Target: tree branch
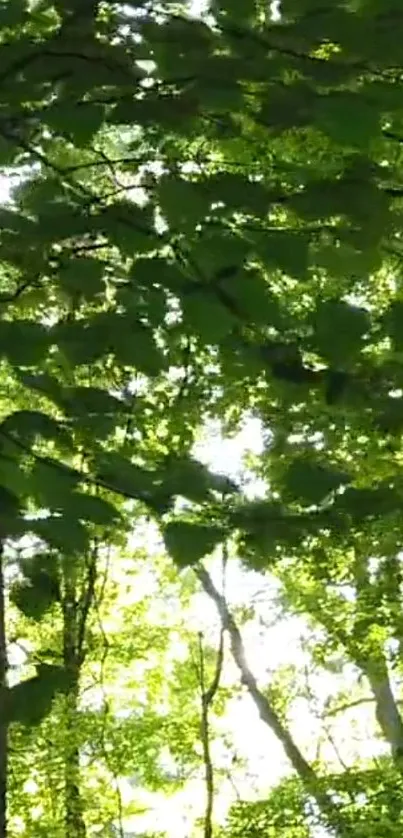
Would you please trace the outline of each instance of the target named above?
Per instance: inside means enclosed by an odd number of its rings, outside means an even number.
[[[210,744],[209,715],[209,709],[219,686],[223,659],[223,638],[224,632],[222,628],[221,630],[214,677],[211,686],[207,689],[205,675],[205,668],[203,644],[203,635],[201,631],[199,635],[200,688],[201,692],[201,735],[205,772],[206,794],[206,806],[204,820],[204,838],[212,838],[213,834],[213,828],[212,819],[214,799],[214,769],[211,754]]]
[[[261,719],[273,732],[281,743],[286,754],[308,793],[312,796],[329,827],[335,831],[339,838],[343,838],[348,835],[348,830],[344,823],[340,809],[322,787],[321,781],[312,767],[305,759],[289,732],[264,694],[259,688],[256,679],[248,665],[242,638],[238,627],[228,607],[224,597],[218,592],[208,572],[203,566],[199,565],[195,570],[205,592],[213,601],[217,608],[223,628],[229,635],[232,654],[241,675],[241,682],[247,689],[259,713]]]

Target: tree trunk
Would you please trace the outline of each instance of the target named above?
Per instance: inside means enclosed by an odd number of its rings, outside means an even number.
[[[66,838],[86,838],[86,832],[80,788],[80,778],[79,747],[77,733],[80,663],[77,647],[77,607],[75,597],[75,585],[66,584],[66,588],[63,607],[63,647],[64,664],[69,676],[69,684],[68,691],[65,697],[65,750],[64,754],[65,780],[65,831]]]
[[[233,617],[229,610],[224,597],[216,589],[207,571],[201,565],[195,571],[205,591],[214,602],[217,608],[223,627],[228,633],[230,640],[232,655],[241,675],[241,681],[247,689],[258,710],[260,717],[265,724],[269,726],[281,743],[287,756],[309,795],[314,799],[328,826],[339,838],[347,838],[349,831],[339,808],[323,788],[320,779],[309,763],[305,759],[289,732],[266,697],[259,688],[256,680],[248,665],[241,635]]]
[[[400,765],[402,765],[403,757],[403,723],[392,689],[387,669],[386,660],[375,664],[370,661],[361,666],[369,682],[374,696],[376,709],[376,717],[379,725],[385,738],[390,745],[393,758]]]
[[[382,643],[378,641],[375,646],[371,645],[367,653],[362,654],[359,647],[355,651],[353,643],[352,654],[353,658],[368,680],[375,699],[376,717],[382,732],[391,749],[392,756],[401,771],[403,767],[403,723],[392,688],[389,675],[388,666]],[[370,579],[368,569],[368,556],[366,552],[362,554],[356,550],[354,569],[357,608],[366,618],[361,627],[362,643],[365,647],[368,634],[372,626],[374,609],[377,605],[377,597]]]
[[[6,838],[7,832],[7,784],[8,762],[8,726],[7,722],[4,718],[0,720],[0,838]],[[8,666],[7,661],[6,634],[5,611],[5,591],[4,574],[3,551],[3,546],[0,542],[0,695],[3,700],[0,699],[0,707],[5,705],[5,695],[7,688],[7,670]]]

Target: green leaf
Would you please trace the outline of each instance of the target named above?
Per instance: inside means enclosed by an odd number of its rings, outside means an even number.
[[[153,472],[133,464],[127,459],[115,452],[111,452],[101,456],[97,461],[96,465],[97,469],[97,479],[106,486],[105,487],[129,497],[136,499],[148,501],[152,496],[154,489],[157,484],[157,475]]]
[[[109,435],[115,429],[120,417],[126,412],[125,403],[101,388],[91,387],[76,387],[74,388],[66,388],[64,392],[64,404],[66,415],[73,421],[75,426],[81,429],[96,433],[98,439]]]
[[[318,303],[312,318],[312,322],[314,333],[313,338],[315,347],[323,357],[330,362],[343,364],[352,360],[359,354],[364,345],[364,338],[370,327],[370,318],[368,313],[365,309],[351,305],[341,300],[331,300]]]
[[[84,148],[89,144],[102,125],[104,120],[104,109],[102,105],[86,102],[82,102],[76,105],[71,104],[64,100],[63,102],[56,102],[47,109],[44,115],[46,122],[50,128],[67,136],[79,147]]]
[[[46,355],[50,344],[50,332],[42,324],[28,320],[19,320],[15,319],[11,321],[0,321],[0,355],[6,356],[10,363],[19,366],[26,366],[30,367],[40,363]]]
[[[90,537],[87,531],[80,521],[68,516],[49,517],[44,519],[29,520],[29,529],[50,546],[65,555],[78,556],[82,555],[88,550]]]
[[[238,235],[229,235],[226,231],[221,234],[216,234],[212,233],[208,230],[204,230],[199,238],[193,245],[191,251],[191,257],[192,263],[195,263],[202,274],[207,280],[214,279],[220,274],[233,266],[238,270],[242,267],[252,247],[250,243]]]
[[[258,252],[264,261],[269,266],[274,266],[290,276],[299,279],[306,279],[308,273],[309,237],[307,233],[303,230],[287,231],[289,230],[281,230],[275,231],[269,231],[258,238]]]
[[[368,178],[368,173],[363,174],[359,172],[346,172],[344,177],[336,180],[325,178],[309,182],[302,191],[296,192],[288,199],[290,207],[308,221],[320,219],[332,218],[340,216],[350,218],[358,227],[370,228],[379,239],[388,220],[389,204],[388,194]]]
[[[105,330],[105,326],[102,330],[100,318],[93,318],[92,322],[88,320],[74,322],[74,323],[59,322],[51,329],[53,342],[60,347],[61,350],[73,367],[82,365],[86,365],[98,360],[111,352],[111,348]]]
[[[18,495],[13,491],[4,485],[0,485],[0,504],[1,526],[3,538],[8,536],[12,537],[17,530],[17,534],[20,528],[21,514],[20,505],[21,507],[23,491]],[[7,479],[9,475],[6,470],[6,480],[4,481],[4,471],[3,464],[0,458],[0,481],[11,484],[17,492],[21,485],[24,489],[23,481],[19,482],[20,470],[18,462],[14,462],[9,471],[12,472],[11,479]]]
[[[267,93],[263,94],[259,115],[259,122],[274,130],[278,134],[291,129],[304,127],[311,122],[315,100],[314,89],[303,80],[293,83],[284,85],[268,84],[265,89]]]
[[[10,28],[12,31],[14,27],[18,27],[25,23],[27,11],[25,0],[16,0],[11,4],[7,2],[2,2],[0,8],[0,25],[1,29]]]
[[[61,287],[74,297],[77,294],[88,300],[92,299],[105,291],[105,285],[103,281],[104,269],[104,263],[99,260],[88,257],[72,258],[71,260],[59,270],[59,280]]]
[[[162,212],[170,226],[177,230],[188,231],[193,230],[198,223],[204,219],[210,207],[210,199],[199,183],[193,183],[177,177],[167,175],[161,178],[158,187],[158,197]]]
[[[278,325],[281,319],[281,315],[279,303],[261,274],[256,271],[235,271],[219,281],[219,286],[235,304],[235,310],[240,312],[241,319],[245,319],[250,323],[255,323],[259,325]]]
[[[400,513],[401,505],[401,496],[393,487],[383,484],[370,488],[361,488],[348,487],[344,493],[337,498],[334,505],[334,509],[345,513],[354,520],[356,524],[362,525],[367,519],[385,519],[392,514]]]
[[[295,550],[310,532],[316,532],[317,524],[315,516],[297,515],[290,515],[279,502],[269,502],[264,500],[248,502],[234,511],[231,516],[231,522],[234,529],[239,531],[239,541],[253,567],[260,568],[264,567],[275,558],[276,552],[280,546]]]
[[[220,302],[214,294],[206,289],[191,293],[183,298],[183,313],[186,326],[194,332],[207,344],[214,344],[219,342],[231,332],[238,321],[235,315],[223,305]]]
[[[82,480],[80,473],[69,467],[57,460],[50,458],[42,458],[34,461],[27,476],[27,482],[30,493],[35,498],[38,503],[46,508],[56,508],[65,504],[71,494]]]
[[[383,317],[383,321],[387,331],[391,338],[394,349],[398,352],[403,351],[403,301],[399,300],[395,300],[389,306]]]
[[[166,367],[166,360],[161,350],[157,347],[153,333],[151,329],[129,316],[122,316],[116,326],[113,337],[113,350],[117,361],[124,365],[130,366],[151,377],[157,377]]]
[[[379,269],[382,263],[382,256],[377,246],[377,242],[368,243],[364,249],[359,250],[341,240],[339,245],[329,244],[321,244],[315,250],[313,254],[313,260],[315,264],[323,269],[329,277],[334,277],[338,279],[343,276],[347,281],[354,282],[374,273]]]
[[[19,566],[25,579],[30,581],[33,585],[36,578],[45,574],[53,579],[53,583],[57,582],[59,578],[59,561],[54,553],[46,552],[37,552],[33,555],[24,557],[19,560]]]
[[[114,355],[119,364],[135,368],[146,375],[157,376],[166,366],[166,360],[161,350],[157,347],[152,329],[143,323],[139,321],[137,313],[130,312],[122,314],[111,312],[103,312],[86,321],[77,322],[73,324],[59,324],[54,331],[54,339],[59,345],[71,363],[78,366],[85,365],[109,355]]]
[[[389,398],[385,404],[384,409],[380,411],[375,420],[377,426],[383,434],[399,435],[402,433],[403,427],[403,400],[400,398]]]
[[[380,124],[379,112],[358,93],[349,93],[343,90],[343,93],[332,93],[316,98],[315,119],[317,126],[333,140],[343,145],[360,148],[367,148],[372,139],[379,134]]]
[[[225,530],[221,527],[196,523],[185,521],[172,521],[165,526],[164,531],[164,539],[166,547],[176,564],[180,567],[192,566],[205,556],[211,553],[215,548],[225,538]]]
[[[52,575],[43,570],[39,570],[28,580],[16,583],[12,586],[10,594],[10,599],[19,610],[27,617],[36,621],[40,621],[45,614],[54,604],[60,600],[60,592],[58,583]]]
[[[288,467],[282,477],[282,481],[286,494],[290,499],[310,504],[318,504],[324,500],[329,494],[349,482],[350,478],[346,473],[339,470],[328,467],[320,463],[302,457],[293,461]]]
[[[178,293],[189,283],[185,271],[176,263],[171,262],[159,255],[154,257],[136,258],[133,263],[129,276],[135,288],[139,288],[143,293],[149,290],[151,285],[157,284],[160,287]]]
[[[109,238],[110,243],[121,249],[122,254],[132,257],[138,252],[139,235],[142,242],[145,236],[157,248],[159,244],[158,238],[156,234],[153,213],[149,206],[140,207],[130,200],[121,200],[107,206],[97,218],[97,229]]]
[[[180,495],[196,502],[201,502],[208,499],[212,491],[228,494],[238,489],[227,477],[211,473],[205,465],[192,458],[178,458],[170,456],[167,460],[166,467],[161,474],[162,484],[167,493],[172,496]]]
[[[86,521],[98,525],[110,528],[118,523],[121,519],[120,513],[113,505],[104,499],[87,493],[74,492],[68,496],[64,505],[64,510],[78,520]]]
[[[56,404],[59,405],[62,401],[63,389],[59,381],[54,377],[45,372],[37,373],[32,373],[18,372],[18,378],[25,386],[47,397]]]
[[[73,446],[72,440],[69,433],[60,422],[48,415],[38,411],[21,410],[11,414],[0,424],[0,432],[7,436],[20,441],[25,446],[30,447],[38,437],[53,441],[59,444],[61,448],[71,451]]]
[[[68,686],[68,678],[64,668],[55,665],[41,664],[37,668],[37,674],[33,677],[22,682],[8,689],[6,694],[3,718],[6,718],[9,723],[15,722],[30,726],[38,725],[50,711],[56,693],[65,691]]]
[[[234,78],[227,81],[223,80],[218,76],[215,81],[206,79],[198,79],[193,89],[199,101],[206,110],[212,110],[217,114],[221,112],[224,116],[242,109],[245,101],[243,88],[238,79]],[[220,128],[222,123],[217,121],[217,127]]]
[[[267,214],[270,204],[270,194],[264,184],[253,180],[248,173],[244,174],[224,172],[219,174],[210,176],[206,183],[205,188],[209,190],[211,196],[210,201],[218,200],[224,204],[224,208],[217,210],[218,214],[231,215],[237,211],[248,213],[252,213],[257,216],[263,217]]]

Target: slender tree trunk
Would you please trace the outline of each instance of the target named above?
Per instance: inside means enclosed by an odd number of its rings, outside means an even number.
[[[77,647],[77,606],[75,598],[75,585],[66,583],[63,613],[64,624],[63,651],[65,668],[69,675],[69,687],[65,699],[65,750],[64,754],[65,768],[65,838],[86,838],[86,830],[83,815],[83,807],[80,790],[80,778],[79,747],[77,733],[78,706],[79,692],[80,663]]]
[[[376,717],[383,734],[390,746],[393,758],[403,770],[403,722],[392,689],[385,659],[376,663],[369,661],[365,662],[364,666],[361,662],[361,668],[367,677],[375,699]]]
[[[259,688],[256,680],[248,665],[241,635],[237,625],[227,606],[225,599],[218,591],[204,567],[198,566],[196,573],[205,591],[214,602],[217,608],[223,627],[228,633],[230,640],[232,655],[241,675],[241,682],[247,689],[258,710],[260,717],[265,724],[269,726],[281,743],[287,756],[309,795],[314,799],[324,819],[332,831],[340,838],[347,838],[350,833],[339,808],[323,788],[319,778],[314,770],[304,757],[287,729],[266,697]]]
[[[351,650],[351,655],[368,680],[375,700],[376,718],[383,734],[390,747],[392,755],[399,769],[403,771],[403,721],[393,691],[389,675],[388,666],[382,643],[378,641],[374,647],[370,646],[367,653],[361,654],[360,648]],[[368,634],[372,626],[374,606],[376,607],[376,596],[370,578],[368,570],[368,556],[366,552],[362,554],[356,550],[354,569],[357,607],[366,616],[366,620],[361,629],[361,641],[364,648],[366,643]]]
[[[7,832],[7,792],[8,758],[8,726],[7,722],[4,718],[0,720],[0,838],[6,838]],[[5,705],[5,695],[7,688],[7,670],[8,666],[7,659],[6,636],[5,607],[5,589],[4,574],[3,545],[0,541],[0,693],[1,697],[0,702],[0,707]]]
[[[221,675],[223,659],[223,633],[221,630],[216,662],[215,674],[211,686],[207,689],[205,671],[203,641],[203,636],[201,632],[199,636],[200,689],[201,693],[201,735],[203,751],[203,757],[205,772],[206,798],[206,804],[204,818],[204,838],[213,838],[213,818],[214,796],[215,792],[214,783],[214,770],[210,746],[210,733],[209,710],[218,689]]]

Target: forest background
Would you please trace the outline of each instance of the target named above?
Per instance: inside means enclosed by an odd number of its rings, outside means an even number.
[[[130,838],[400,838],[403,827],[402,605],[403,253],[403,10],[400,0],[285,0],[270,7],[261,0],[216,0],[203,4],[96,0],[1,0],[0,5],[0,732],[0,838]]]

